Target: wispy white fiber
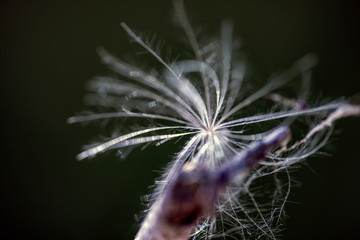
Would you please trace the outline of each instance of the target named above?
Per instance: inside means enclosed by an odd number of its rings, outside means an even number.
[[[127,119],[142,126],[96,145],[82,152],[77,157],[78,161],[89,158],[105,151],[150,143],[160,145],[170,140],[182,138],[185,142],[157,183],[154,193],[150,197],[149,208],[136,238],[140,240],[155,239],[171,239],[157,237],[157,229],[165,226],[155,226],[162,211],[161,206],[167,193],[167,187],[180,172],[195,168],[217,170],[225,165],[238,154],[248,154],[254,144],[269,138],[284,126],[292,132],[292,137],[272,145],[273,149],[265,151],[264,160],[238,177],[234,176],[216,203],[215,213],[201,217],[197,225],[185,234],[185,239],[223,239],[230,236],[235,239],[276,238],[282,229],[282,218],[291,187],[290,167],[314,154],[327,143],[333,129],[333,123],[340,118],[360,115],[360,107],[343,100],[338,100],[322,104],[307,102],[310,73],[316,62],[316,58],[310,54],[301,58],[281,73],[269,79],[265,79],[262,85],[251,91],[244,87],[253,84],[246,76],[246,59],[239,57],[238,49],[234,48],[233,26],[231,22],[225,21],[221,24],[220,36],[203,43],[199,43],[188,19],[182,1],[175,1],[175,9],[181,26],[194,53],[194,58],[166,62],[161,55],[124,23],[120,25],[135,42],[145,49],[163,68],[148,72],[118,59],[101,47],[98,51],[104,63],[116,73],[119,77],[98,77],[88,83],[87,87],[90,92],[86,99],[86,103],[92,106],[99,106],[100,112],[70,117],[68,123],[112,121]],[[298,96],[281,96],[278,91],[293,81],[301,85]],[[175,230],[170,228],[166,230],[173,239],[184,239],[183,237],[175,238]]]

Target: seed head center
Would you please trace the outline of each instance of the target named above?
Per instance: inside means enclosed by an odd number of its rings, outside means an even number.
[[[208,129],[204,129],[204,132],[207,134],[205,135],[211,136],[215,135],[215,132],[213,128],[206,128]]]

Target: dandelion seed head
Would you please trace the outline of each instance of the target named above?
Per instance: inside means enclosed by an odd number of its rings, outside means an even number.
[[[243,54],[237,54],[237,41],[233,39],[233,25],[228,20],[221,23],[220,38],[203,46],[199,44],[184,11],[181,1],[176,1],[175,8],[195,56],[194,59],[180,59],[168,63],[145,41],[124,23],[120,24],[133,40],[142,47],[165,69],[160,73],[148,72],[118,59],[100,47],[99,53],[104,63],[121,77],[100,77],[89,82],[88,87],[91,92],[86,101],[90,105],[98,105],[103,112],[70,117],[67,123],[102,121],[112,119],[129,119],[133,122],[150,123],[151,125],[143,125],[131,132],[124,133],[93,146],[78,155],[77,159],[82,160],[116,148],[120,154],[128,147],[153,143],[158,146],[168,141],[183,138],[187,140],[157,183],[156,189],[149,199],[150,207],[148,215],[138,236],[142,236],[142,232],[153,228],[165,190],[180,171],[192,171],[197,168],[216,169],[250,147],[253,142],[264,141],[271,142],[276,134],[282,133],[287,134],[287,141],[277,144],[275,148],[265,152],[266,158],[258,164],[254,170],[235,177],[223,193],[216,204],[216,213],[209,216],[205,216],[192,231],[190,239],[222,238],[229,235],[244,239],[249,238],[266,238],[275,239],[281,229],[281,219],[284,215],[284,207],[289,195],[292,181],[290,176],[291,166],[314,154],[325,145],[333,129],[333,123],[343,117],[360,115],[360,107],[341,100],[320,104],[313,104],[307,101],[306,97],[309,87],[309,73],[316,63],[316,58],[310,54],[301,58],[286,70],[265,80],[263,85],[258,88],[244,88],[245,84],[252,85],[246,74],[246,61]],[[301,84],[299,95],[290,98],[280,95],[277,91],[295,79],[300,80]],[[305,129],[299,132],[296,123],[305,121]],[[295,132],[291,141],[285,128]],[[275,104],[270,112],[268,107],[271,103]]]

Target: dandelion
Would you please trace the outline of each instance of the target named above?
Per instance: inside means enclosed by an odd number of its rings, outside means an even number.
[[[285,71],[274,76],[256,90],[248,89],[251,82],[247,79],[245,58],[236,55],[239,51],[233,40],[233,27],[231,23],[224,21],[221,26],[220,37],[201,46],[198,41],[185,13],[182,1],[175,1],[175,10],[193,51],[195,58],[167,62],[145,41],[125,24],[120,24],[134,41],[145,49],[163,68],[162,72],[152,71],[148,72],[115,58],[103,48],[99,49],[99,53],[104,63],[121,77],[99,77],[89,82],[88,87],[92,93],[87,99],[87,104],[99,106],[110,111],[73,116],[68,119],[69,123],[104,121],[112,119],[120,119],[149,120],[151,124],[92,146],[78,155],[77,159],[82,160],[112,149],[122,149],[152,143],[159,145],[171,140],[182,138],[186,141],[157,184],[155,191],[150,197],[150,206],[135,239],[201,239],[224,238],[228,236],[245,239],[252,238],[266,238],[275,239],[281,230],[285,204],[291,188],[290,170],[292,166],[312,155],[325,145],[333,130],[333,123],[340,118],[360,115],[360,107],[342,99],[322,104],[312,105],[306,101],[311,71],[317,61],[313,55],[304,56]],[[279,94],[290,81],[302,82],[299,95],[291,97]]]

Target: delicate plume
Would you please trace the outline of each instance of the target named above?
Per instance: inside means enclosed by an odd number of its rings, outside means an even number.
[[[152,197],[150,210],[136,239],[152,239],[150,230],[146,229],[147,221],[153,221],[159,210],[157,206],[165,195],[166,188],[181,171],[189,166],[215,170],[249,148],[250,143],[260,141],[267,135],[282,126],[288,127],[292,133],[292,140],[288,137],[277,146],[266,152],[266,157],[253,169],[249,169],[239,177],[233,178],[216,202],[216,213],[200,217],[196,227],[192,227],[189,238],[194,239],[222,238],[228,236],[245,239],[261,237],[275,239],[282,227],[281,218],[284,214],[284,206],[290,191],[291,183],[289,167],[317,152],[327,141],[333,129],[333,121],[343,117],[360,115],[360,108],[343,100],[338,100],[319,105],[307,102],[307,95],[311,70],[316,63],[316,58],[312,55],[303,56],[285,71],[265,80],[262,85],[255,89],[247,77],[246,62],[233,42],[233,25],[229,22],[222,22],[220,36],[202,45],[197,40],[180,1],[175,1],[175,8],[180,21],[194,53],[194,59],[179,60],[168,63],[148,44],[128,27],[125,23],[120,24],[131,38],[144,48],[164,68],[162,73],[148,72],[120,60],[101,48],[99,53],[104,63],[120,77],[99,77],[89,82],[87,86],[91,93],[87,98],[87,103],[110,111],[75,116],[68,119],[69,123],[101,121],[112,119],[130,118],[142,125],[148,119],[150,124],[91,147],[78,155],[77,160],[83,160],[105,151],[149,143],[161,144],[169,140],[183,138],[187,140],[160,180]],[[276,92],[289,84],[300,84],[298,96],[283,96]]]

